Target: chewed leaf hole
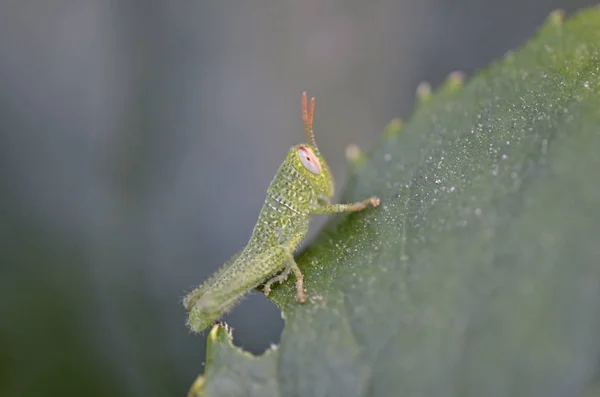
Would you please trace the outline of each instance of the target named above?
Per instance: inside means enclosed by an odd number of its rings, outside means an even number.
[[[280,309],[270,300],[261,293],[257,291],[253,291],[229,313],[222,317],[221,321],[225,323],[230,327],[233,337],[233,344],[238,347],[254,355],[258,355],[262,354],[273,345],[278,345],[281,339],[281,335],[284,325]]]

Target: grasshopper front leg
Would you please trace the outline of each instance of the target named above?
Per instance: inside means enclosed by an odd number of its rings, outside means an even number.
[[[311,208],[310,212],[314,214],[336,213],[347,212],[355,212],[360,211],[364,209],[369,205],[376,207],[380,204],[380,199],[374,196],[368,199],[364,200],[360,202],[345,204],[339,204],[341,203],[333,204],[328,203],[324,204],[318,204]]]

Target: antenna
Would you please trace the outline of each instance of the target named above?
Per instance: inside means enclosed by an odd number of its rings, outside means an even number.
[[[313,123],[315,100],[312,96],[308,105],[307,93],[303,91],[302,96],[302,117],[306,134],[308,138],[311,145],[314,146],[318,153],[318,149],[314,135],[313,127]]]

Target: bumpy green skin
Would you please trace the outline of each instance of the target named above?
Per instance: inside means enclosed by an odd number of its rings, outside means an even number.
[[[293,252],[308,232],[309,214],[354,211],[360,211],[370,204],[377,207],[379,199],[375,197],[354,204],[331,204],[331,199],[334,193],[334,182],[327,164],[315,145],[301,144],[291,148],[268,189],[266,199],[251,237],[245,248],[228,262],[207,281],[184,298],[184,305],[189,314],[188,325],[193,332],[200,332],[212,324],[225,312],[231,309],[244,294],[264,283],[264,291],[267,296],[274,282],[283,282],[292,271],[297,279],[297,300],[301,302],[305,300],[302,274],[293,257]],[[308,152],[320,163],[320,172],[316,174],[305,167],[300,157],[300,151]],[[314,142],[312,134],[312,125],[307,125],[307,132]]]

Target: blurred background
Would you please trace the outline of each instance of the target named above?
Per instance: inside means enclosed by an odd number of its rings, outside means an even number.
[[[571,11],[596,2],[588,0],[508,0],[501,2],[474,0],[349,0],[248,0],[244,1],[90,0],[3,0],[0,13],[0,396],[182,396],[204,366],[206,332],[196,336],[187,331],[181,298],[245,244],[251,232],[269,184],[290,146],[304,140],[300,111],[300,94],[304,89],[317,98],[315,126],[317,139],[341,188],[345,176],[344,149],[351,142],[369,150],[390,118],[409,116],[418,82],[428,80],[434,87],[457,68],[470,74],[525,42],[555,7]],[[224,319],[233,326],[235,343],[256,354],[278,342],[283,325],[277,307],[260,294],[253,293]]]

